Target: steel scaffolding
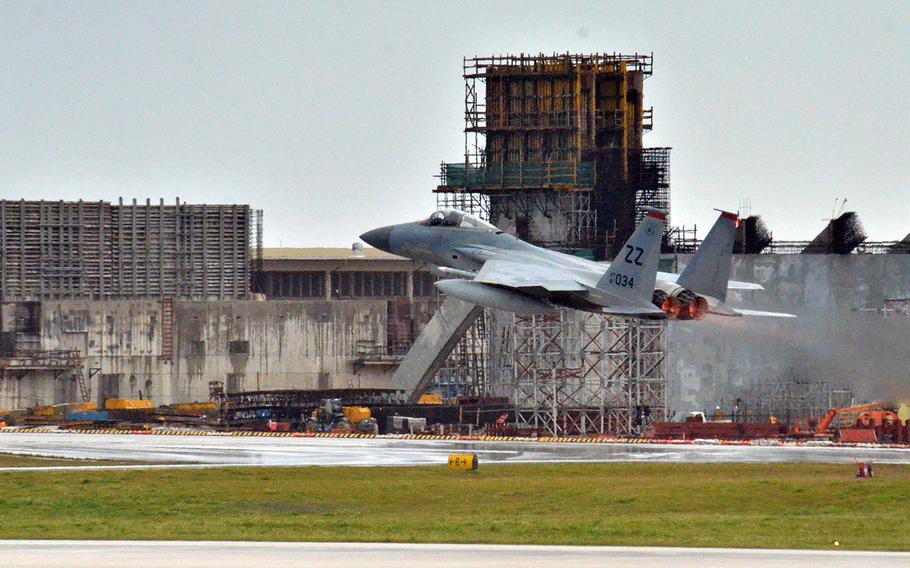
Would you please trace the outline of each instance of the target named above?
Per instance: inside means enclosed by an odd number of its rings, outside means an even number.
[[[601,259],[610,257],[617,240],[624,240],[634,229],[637,217],[646,206],[669,208],[669,148],[643,148],[642,135],[652,127],[653,109],[643,107],[643,80],[652,73],[653,55],[608,53],[568,54],[527,54],[466,58],[463,63],[465,136],[463,161],[442,164],[437,188],[438,202],[471,212],[483,211],[491,223],[531,243]]]
[[[487,194],[459,191],[461,192],[442,192],[436,193],[437,208],[444,208],[457,209],[465,212],[487,221],[490,219],[490,198]]]
[[[667,396],[666,365],[666,325],[665,321],[610,317],[564,309],[542,316],[507,315],[498,327],[497,382],[490,388],[494,395],[507,396],[513,401],[517,418],[522,425],[553,436],[606,434],[634,435],[653,420],[665,421]]]
[[[646,213],[648,208],[655,208],[670,212],[670,148],[664,147],[655,147],[653,148],[645,148],[633,155],[631,179],[635,192],[636,225],[640,222]],[[667,226],[670,226],[669,215],[667,221]]]
[[[642,133],[652,127],[652,111],[643,107],[643,80],[652,73],[652,55],[596,54],[512,55],[464,59],[463,73],[465,84],[465,141],[463,161],[442,164],[436,193],[438,206],[460,209],[475,215],[520,238],[545,247],[594,258],[604,258],[608,249],[634,228],[637,213],[647,206],[669,207],[669,148],[642,149]],[[549,434],[632,434],[652,419],[664,419],[666,404],[665,323],[612,318],[566,310],[542,317],[526,318],[487,310],[456,348],[453,356],[454,368],[438,377],[439,386],[462,380],[479,395],[507,396],[514,401],[518,420]]]
[[[825,381],[813,381],[797,375],[788,379],[768,380],[757,382],[751,385],[741,399],[743,417],[749,421],[766,422],[773,416],[782,423],[787,424],[809,418],[822,418],[830,409],[850,407],[856,403],[853,392],[847,389],[832,387]]]
[[[569,192],[535,191],[533,192],[515,192],[496,194],[489,196],[491,222],[522,239],[531,241],[546,248],[573,250],[589,246],[595,236],[597,215],[592,206],[592,192]],[[537,222],[537,231],[533,234],[521,224],[534,217],[541,219],[548,219],[547,223]]]
[[[467,330],[464,336],[455,347],[436,377],[433,386],[447,401],[464,396],[473,397],[481,397],[489,395],[489,372],[490,368],[489,345],[489,310],[485,310]]]
[[[179,203],[165,206],[164,201],[113,205],[107,202],[21,201],[0,200],[0,297],[5,301],[56,299],[175,298],[206,300],[248,298],[251,260],[260,256],[260,241],[251,242],[251,211],[247,205],[202,205]]]

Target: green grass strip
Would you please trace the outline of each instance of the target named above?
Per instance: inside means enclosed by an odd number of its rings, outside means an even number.
[[[854,465],[778,464],[604,464],[482,465],[477,473],[451,472],[444,467],[384,468],[331,467],[79,472],[0,472],[0,508],[4,513],[0,538],[143,539],[308,541],[369,541],[788,548],[831,549],[835,540],[845,549],[910,550],[910,467],[879,465],[876,480],[856,480]]]

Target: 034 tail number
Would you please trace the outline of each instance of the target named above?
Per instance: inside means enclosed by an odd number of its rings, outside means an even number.
[[[630,276],[615,273],[611,273],[609,277],[608,283],[612,285],[625,288],[634,288],[634,277],[628,277]]]

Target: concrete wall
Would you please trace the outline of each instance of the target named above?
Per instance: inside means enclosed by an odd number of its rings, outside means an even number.
[[[163,358],[162,311],[160,302],[94,301],[46,301],[41,304],[40,349],[80,349],[85,359],[85,375],[95,374],[88,382],[93,402],[112,395],[111,388],[122,398],[149,397],[157,404],[209,399],[208,382],[216,380],[231,384],[238,390],[259,390],[311,388],[388,387],[393,369],[370,365],[355,372],[354,363],[360,348],[386,345],[388,308],[386,300],[174,302],[173,359]],[[43,371],[0,380],[0,409],[11,409],[80,399],[75,379],[69,373],[55,379],[53,372]],[[412,307],[417,322],[428,320],[430,307],[417,302]],[[248,350],[237,343],[232,354],[231,343],[248,341]]]
[[[173,360],[162,358],[161,303],[138,301],[46,301],[41,304],[41,349],[78,349],[86,356],[86,373],[98,370],[89,381],[92,400],[99,401],[101,383],[114,381],[120,397],[151,396],[155,404],[208,399],[208,381],[227,381],[231,374],[238,389],[388,387],[393,369],[370,367],[354,372],[358,347],[386,344],[388,301],[384,299],[342,300],[174,302]],[[672,322],[668,333],[670,405],[679,411],[710,408],[722,399],[727,402],[754,380],[786,377],[794,373],[854,389],[861,398],[910,398],[910,319],[854,310],[882,307],[884,298],[910,298],[910,255],[745,255],[734,258],[733,278],[761,283],[768,291],[731,294],[731,305],[796,312],[799,319],[737,318],[711,318],[698,322]],[[0,379],[0,410],[79,399],[76,383],[65,375],[56,380],[51,372],[32,372],[20,378]],[[432,315],[431,302],[414,302],[411,308],[417,330]],[[230,353],[231,341],[249,341],[249,353]],[[677,268],[683,268],[689,257],[680,256]]]
[[[893,316],[885,319],[880,314],[856,310],[881,309],[886,298],[910,298],[910,255],[735,255],[732,279],[761,283],[767,290],[762,292],[731,293],[730,304],[738,306],[796,313],[799,319],[753,318],[711,318],[697,322],[671,322],[669,337],[669,367],[672,405],[679,411],[698,410],[729,402],[754,380],[784,378],[796,375],[854,389],[860,398],[872,399],[910,397],[910,318]],[[677,266],[681,271],[690,257],[680,255]]]

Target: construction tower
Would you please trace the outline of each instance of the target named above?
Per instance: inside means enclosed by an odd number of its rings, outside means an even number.
[[[464,160],[442,164],[436,205],[464,210],[534,244],[594,259],[610,258],[632,232],[648,206],[670,210],[669,148],[643,148],[643,133],[651,129],[653,111],[643,105],[643,83],[652,71],[653,55],[597,54],[481,56],[464,60],[465,101]],[[466,380],[470,393],[508,397],[514,405],[518,421],[549,435],[634,434],[652,421],[666,418],[666,323],[661,321],[645,322],[631,318],[611,318],[564,309],[544,316],[526,317],[490,310],[476,321],[449,360],[462,373],[441,373],[438,383]]]
[[[439,205],[458,208],[487,217],[493,224],[529,242],[599,259],[612,257],[613,248],[627,239],[647,206],[669,209],[669,148],[643,148],[643,133],[652,127],[653,109],[643,107],[643,80],[651,75],[653,55],[592,54],[514,55],[469,58],[462,63],[465,86],[465,150],[463,162],[442,164],[437,194]]]

